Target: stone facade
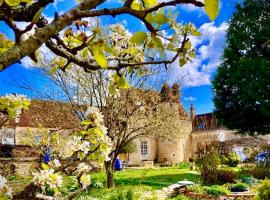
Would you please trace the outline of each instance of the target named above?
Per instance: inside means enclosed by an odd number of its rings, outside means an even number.
[[[180,101],[179,87],[175,85],[171,88],[165,84],[160,93],[153,92],[149,95],[159,97],[162,103],[158,105],[154,112],[162,118],[166,113],[170,113],[173,115],[168,122],[169,126],[174,128],[171,131],[170,137],[159,137],[165,129],[161,127],[155,130],[156,134],[146,137],[142,137],[135,139],[136,146],[136,150],[128,156],[124,154],[120,155],[121,160],[129,161],[129,165],[144,165],[148,161],[161,163],[165,162],[176,163],[186,160],[201,147],[216,141],[230,141],[242,139],[246,139],[220,126],[212,113],[208,113],[200,115],[195,115],[195,108],[191,105],[189,116],[181,104]],[[58,112],[53,111],[55,106],[59,106],[59,103],[43,103],[39,101],[33,101],[34,103],[29,111],[22,113],[22,120],[19,124],[8,127],[14,129],[14,143],[17,145],[22,144],[26,136],[27,129],[30,127],[37,138],[37,140],[40,134],[37,125],[40,123],[44,127],[54,131],[57,127],[61,130],[61,136],[64,139],[69,137],[70,129],[76,127],[78,124],[76,117],[71,111],[61,104],[58,110],[62,114],[58,118]],[[23,168],[35,168],[35,161],[24,162],[20,161],[16,160],[8,162],[15,162],[18,167],[17,174],[23,174]],[[59,127],[56,123],[52,124],[50,120],[51,115],[55,115],[52,120],[57,119],[60,124]],[[37,113],[38,111],[43,112],[47,111],[50,110],[48,117]],[[262,137],[266,142],[270,143],[270,134]],[[139,120],[135,117],[133,121],[138,124],[139,123],[145,123]],[[70,123],[64,123],[66,118],[70,119]],[[138,98],[142,98],[138,94],[134,94]],[[34,115],[40,116],[36,119]],[[68,144],[64,147],[69,148]],[[28,172],[26,169],[26,175]]]
[[[40,159],[35,157],[25,157],[27,158],[22,157],[22,158],[17,157],[15,158],[0,158],[0,174],[5,176],[12,175],[17,175],[21,177],[31,176],[34,169],[38,169],[40,165]]]

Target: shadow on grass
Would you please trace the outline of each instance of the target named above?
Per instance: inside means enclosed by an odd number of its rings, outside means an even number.
[[[132,186],[143,185],[152,187],[154,189],[160,189],[162,188],[178,182],[179,181],[185,180],[194,181],[192,182],[198,183],[200,179],[200,175],[192,173],[182,173],[180,174],[171,174],[147,176],[143,178],[138,178],[140,177],[134,178],[126,178],[116,179],[115,181],[116,185],[127,185]]]

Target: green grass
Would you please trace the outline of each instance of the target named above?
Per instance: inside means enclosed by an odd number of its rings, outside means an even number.
[[[84,193],[80,195],[77,199],[83,200],[89,198],[89,199],[94,198],[107,200],[105,199],[117,199],[115,196],[121,192],[126,192],[129,190],[133,190],[138,195],[149,193],[155,194],[155,190],[157,190],[175,183],[182,180],[189,180],[198,183],[200,180],[200,175],[195,172],[191,172],[187,169],[171,168],[161,168],[157,169],[128,169],[123,172],[115,172],[115,179],[116,189],[91,189]],[[105,182],[106,178],[105,176],[105,172],[100,172],[91,175],[93,181]]]

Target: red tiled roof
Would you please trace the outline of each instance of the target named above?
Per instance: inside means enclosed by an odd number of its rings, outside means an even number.
[[[10,123],[11,126],[30,127],[37,127],[40,125],[43,127],[49,128],[53,128],[72,129],[78,127],[79,127],[79,120],[73,112],[70,104],[61,102],[49,101],[35,100],[31,100],[31,104],[28,110],[23,110],[20,116],[20,120],[17,124],[13,119]]]

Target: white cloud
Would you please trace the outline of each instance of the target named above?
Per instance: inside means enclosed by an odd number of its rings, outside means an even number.
[[[47,62],[48,63],[53,59],[55,55],[44,45],[46,44],[44,44],[38,49],[38,53],[41,57],[43,61],[44,60],[43,62]],[[27,56],[25,57],[20,60],[23,66],[27,68],[30,68],[37,67],[37,64],[29,57]]]
[[[185,101],[190,101],[188,102],[192,101],[196,101],[197,99],[196,98],[191,96],[188,96],[183,98],[184,100]]]
[[[192,4],[184,4],[180,6],[182,7],[181,8],[186,11],[191,12],[197,11],[201,11],[204,10],[200,7],[198,7]]]
[[[57,9],[59,1],[60,2],[64,2],[64,0],[54,0],[54,3],[53,4],[56,9]]]
[[[228,24],[224,22],[219,26],[215,26],[213,22],[209,23],[205,23],[198,29],[202,33],[202,37],[194,37],[190,38],[193,46],[196,47],[197,53],[197,57],[191,62],[187,63],[184,67],[180,68],[177,60],[170,66],[171,68],[168,73],[168,79],[170,83],[175,82],[182,78],[184,87],[191,87],[205,85],[209,85],[211,82],[210,78],[213,73],[217,68],[221,61],[221,57],[223,52],[223,48],[225,44],[226,37],[226,33],[228,26]]]

